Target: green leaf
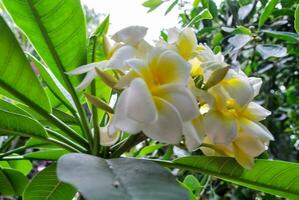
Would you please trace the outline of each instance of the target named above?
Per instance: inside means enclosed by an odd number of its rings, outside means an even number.
[[[26,200],[72,200],[76,193],[76,191],[74,188],[67,184],[63,183],[57,179],[56,172],[56,164],[53,164],[48,167],[42,171],[37,174],[26,188],[23,195],[23,199]]]
[[[48,149],[46,150],[38,151],[25,154],[24,157],[24,158],[28,159],[41,160],[57,160],[62,156],[70,152],[64,149]]]
[[[295,11],[294,17],[295,19],[294,23],[294,27],[297,33],[299,33],[299,4],[298,4]]]
[[[175,6],[176,5],[178,4],[178,0],[174,0],[172,4],[168,7],[164,15],[167,15]]]
[[[151,8],[147,11],[150,12],[154,10],[160,6],[163,2],[162,0],[149,0],[145,1],[142,5],[145,7]]]
[[[12,160],[10,161],[0,161],[0,167],[5,168],[11,168],[21,172],[26,176],[27,175],[31,172],[32,168],[33,167],[31,162],[28,160]]]
[[[5,168],[1,168],[0,166],[0,193],[4,194],[5,195],[10,195],[10,196],[14,195],[18,196],[22,194],[24,190],[24,189],[28,183],[28,179],[26,178],[24,174],[14,169]]]
[[[21,115],[25,115],[26,116],[31,117],[31,115],[21,108],[16,105],[15,105],[4,100],[0,99],[0,109],[14,113],[16,113]]]
[[[299,195],[299,164],[281,161],[265,160],[256,160],[254,168],[250,170],[246,170],[241,167],[233,158],[223,157],[192,156],[177,159],[173,161],[178,168],[182,168],[203,173],[214,176],[227,181],[243,186],[260,191],[292,199],[298,199]]]
[[[123,199],[162,200],[188,200],[188,193],[178,185],[175,179],[168,170],[151,161],[125,158],[112,159],[108,160],[84,154],[69,154],[59,159],[58,163],[57,172],[59,179],[67,183],[74,185],[80,192],[86,200],[115,199]]]
[[[213,19],[213,17],[209,10],[207,9],[205,9],[203,10],[194,17],[187,26],[190,26],[204,19]]]
[[[68,92],[59,81],[55,76],[50,70],[49,68],[45,66],[38,60],[33,56],[31,54],[27,53],[27,54],[30,59],[38,69],[40,73],[41,76],[47,85],[50,90],[59,100],[70,108],[74,110],[74,103],[72,99],[70,94]]]
[[[16,24],[28,37],[37,52],[61,83],[65,84],[62,77],[61,72],[58,71],[60,67],[64,68],[64,71],[70,71],[76,67],[86,63],[86,28],[85,19],[81,5],[80,0],[70,0],[66,1],[62,0],[45,0],[41,1],[35,0],[25,0],[19,1],[3,0],[4,5]]]
[[[92,36],[96,36],[97,37],[102,36],[106,34],[107,34],[109,28],[110,16],[108,15],[98,27],[92,35]]]
[[[256,50],[259,52],[263,59],[266,59],[270,57],[278,57],[278,58],[282,57],[287,56],[287,49],[285,47],[278,45],[274,45],[266,44],[262,45],[260,44],[256,46]]]
[[[299,40],[299,34],[294,33],[290,32],[277,31],[265,30],[260,30],[263,32],[270,35],[271,36],[279,39],[288,41],[293,42],[298,42]]]
[[[41,124],[37,121],[27,116],[22,115],[10,112],[0,109],[0,135],[11,135],[9,134],[17,135],[21,136],[34,137],[42,139],[46,139],[47,138],[47,134],[45,130]]]
[[[258,26],[261,27],[262,27],[274,9],[276,5],[278,2],[278,0],[269,0],[264,9],[263,9],[259,19]]]
[[[67,124],[74,125],[78,125],[78,123],[79,123],[77,119],[70,115],[69,114],[57,109],[53,109],[53,114],[62,121]]]
[[[0,42],[1,46],[0,51],[0,86],[13,95],[16,95],[16,93],[33,102],[46,111],[51,112],[51,107],[48,99],[45,92],[42,87],[31,66],[13,34],[1,16],[0,17]]]
[[[141,150],[136,157],[142,157],[146,155],[154,152],[155,151],[160,149],[166,145],[163,144],[157,144],[153,145],[147,146],[142,149]]]

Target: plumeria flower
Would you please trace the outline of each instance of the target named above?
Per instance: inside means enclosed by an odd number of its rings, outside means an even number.
[[[113,46],[108,38],[104,35],[104,48],[106,55],[106,60],[81,66],[66,74],[73,75],[78,75],[86,73],[86,75],[82,82],[75,88],[79,91],[84,89],[94,80],[97,75],[95,68],[98,68],[102,70],[113,69],[117,69],[125,71],[129,69],[125,64],[125,60],[136,57],[144,56],[151,47],[148,43],[146,43],[143,39],[147,32],[147,28],[139,26],[130,26],[119,31],[112,36],[112,38],[115,42]]]
[[[187,86],[191,67],[181,56],[174,52],[169,50],[163,50],[159,48],[153,48],[146,60],[138,59],[131,59],[126,61],[126,64],[131,67],[131,71],[119,80],[118,87],[125,88],[119,97],[112,120],[111,127],[133,134],[143,131],[145,135],[153,139],[170,144],[177,144],[181,139],[183,128],[183,122],[193,119],[198,113],[196,100]]]
[[[197,93],[204,103],[201,103],[200,111],[202,115],[197,122],[192,124],[198,131],[197,138],[201,137],[198,146],[203,142],[206,143],[211,144],[214,150],[205,150],[204,153],[208,155],[222,155],[235,157],[238,162],[245,168],[251,168],[254,163],[254,158],[266,150],[270,140],[275,140],[266,127],[259,122],[272,113],[253,101],[252,103],[253,98],[257,95],[261,84],[261,80],[256,78],[248,79],[243,73],[239,74],[232,70],[230,70],[226,78],[221,82],[207,91],[201,91]],[[190,131],[186,133],[191,137],[193,133]],[[196,148],[195,144],[189,148]]]
[[[189,61],[192,67],[191,73],[192,77],[200,76],[204,76],[204,80],[207,80],[213,71],[217,70],[217,69],[226,67],[228,65],[224,62],[224,58],[221,53],[215,54],[213,52],[207,45],[203,44],[198,44],[197,38],[194,32],[191,28],[186,28],[181,31],[176,28],[172,28],[167,30],[168,34],[168,43],[162,41],[158,41],[158,45],[164,48],[173,50],[180,54],[185,60]]]

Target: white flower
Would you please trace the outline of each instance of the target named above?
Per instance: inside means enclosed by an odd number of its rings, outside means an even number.
[[[86,73],[86,75],[82,82],[75,88],[80,91],[86,88],[95,78],[97,74],[96,73],[95,68],[100,68],[101,70],[110,69],[118,69],[124,71],[130,69],[126,66],[125,61],[131,58],[140,57],[144,56],[149,51],[151,47],[148,43],[143,40],[147,30],[147,28],[139,26],[130,26],[119,31],[112,36],[116,43],[112,46],[109,40],[105,35],[104,40],[104,47],[106,55],[106,60],[81,66],[67,73],[69,75],[78,75]]]
[[[193,119],[198,113],[197,109],[196,100],[186,86],[189,78],[190,69],[190,65],[177,54],[169,50],[164,50],[153,48],[147,60],[131,59],[126,62],[132,69],[128,74],[123,77],[120,81],[119,87],[124,87],[125,89],[120,96],[117,103],[114,115],[112,119],[112,125],[118,129],[133,134],[143,131],[148,137],[171,144],[177,144],[181,139],[183,128],[183,122]]]

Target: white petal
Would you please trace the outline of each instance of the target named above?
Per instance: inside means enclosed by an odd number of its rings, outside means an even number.
[[[168,43],[173,44],[171,43],[175,43],[178,39],[180,32],[180,30],[176,27],[171,28],[167,29],[168,37]]]
[[[247,119],[243,118],[240,119],[239,120],[238,119],[241,130],[241,131],[247,134],[251,134],[257,137],[263,141],[263,142],[267,142],[270,140],[274,140],[273,136],[272,135],[262,124],[258,123],[256,123]]]
[[[127,103],[128,105],[127,98],[128,94],[127,90],[126,90],[122,92],[122,93],[119,97],[117,104],[116,103],[115,113],[112,118],[111,125],[109,125],[117,129],[127,132],[131,134],[135,134],[141,131],[145,124],[139,123],[138,122],[131,119],[124,113],[126,113]]]
[[[117,132],[112,133],[114,134],[108,133],[108,127],[100,127],[100,144],[103,146],[110,146],[114,144],[119,140],[120,134]]]
[[[259,121],[264,120],[267,116],[271,115],[271,112],[266,109],[260,105],[254,102],[250,102],[244,111],[244,114],[246,117],[247,118],[254,121]]]
[[[95,79],[96,75],[96,73],[94,69],[93,70],[88,72],[82,81],[76,88],[77,91],[81,91],[90,85],[91,82]]]
[[[182,135],[183,130],[183,123],[178,112],[175,107],[170,104],[164,100],[160,98],[154,98],[158,111],[158,117],[157,121],[144,128],[143,131],[147,136],[158,141],[170,144],[175,144],[179,143],[180,140]]]
[[[237,131],[237,126],[236,122],[234,118],[229,116],[225,116],[222,114],[214,111],[210,111],[204,115],[204,121],[203,119],[205,132],[212,142],[216,144],[227,144],[231,143],[234,138],[236,137]]]
[[[193,122],[185,122],[183,125],[183,132],[185,139],[186,146],[187,148],[190,152],[198,148],[202,142],[203,140],[202,133],[198,133],[196,129],[192,123]]]
[[[258,156],[266,150],[266,147],[264,143],[256,137],[254,136],[249,135],[245,133],[240,133],[236,139],[234,141],[235,144],[247,154],[251,156],[252,157],[256,157]]]
[[[140,122],[145,123],[149,123],[153,122],[157,120],[157,111],[154,103],[153,98],[146,84],[143,79],[139,78],[135,78],[131,83],[128,89],[127,104],[126,115],[131,119]]]
[[[77,75],[82,74],[88,72],[92,70],[96,67],[105,68],[106,66],[106,62],[107,62],[105,59],[104,61],[93,63],[92,63],[78,67],[73,70],[69,72],[66,72],[66,74],[71,75]]]
[[[133,58],[135,53],[135,49],[131,46],[126,45],[126,46],[121,47],[117,50],[116,50],[110,59],[107,63],[107,68],[116,69],[124,70],[122,69],[124,69],[126,64],[125,64],[124,60],[125,61],[128,59]]]
[[[228,80],[225,80],[223,85],[225,89],[233,99],[235,99],[238,104],[242,107],[248,104],[252,100],[254,96],[254,92],[253,88],[250,84],[248,80],[242,77],[237,77],[239,78],[232,78]]]
[[[140,75],[144,74],[143,73],[143,71],[148,70],[147,68],[147,64],[144,60],[136,58],[132,58],[127,60],[126,59],[125,64],[130,67],[136,72]]]
[[[198,115],[199,113],[197,105],[197,102],[195,98],[191,92],[188,88],[182,85],[174,84],[168,84],[170,85],[166,85],[159,87],[159,89],[153,93],[154,95],[164,99],[176,107],[176,108],[179,112],[183,120],[184,121],[188,121],[192,119]]]
[[[240,165],[246,169],[250,170],[251,169],[253,168],[254,164],[254,157],[253,157],[249,155],[245,152],[240,147],[234,143],[233,142],[233,147],[234,155],[236,159],[236,160]]]
[[[253,77],[249,77],[248,79],[254,90],[254,97],[258,95],[261,87],[262,85],[262,79],[260,78]]]
[[[160,85],[165,84],[176,83],[180,84],[187,85],[189,79],[191,67],[191,65],[187,62],[180,56],[176,53],[168,50],[161,53],[156,65],[153,61],[150,65],[150,69],[152,73],[156,78]]]
[[[112,39],[116,42],[123,42],[126,44],[132,45],[132,46],[136,45],[143,39],[147,32],[147,28],[142,26],[129,26],[119,31],[112,36]]]
[[[130,70],[132,71],[129,71],[126,75],[122,76],[114,87],[119,89],[123,89],[129,86],[132,81],[133,80],[138,77],[140,77],[139,73],[138,75],[134,70]]]

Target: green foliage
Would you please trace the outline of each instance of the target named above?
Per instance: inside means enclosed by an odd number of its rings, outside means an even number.
[[[14,95],[22,96],[32,102],[33,102],[43,109],[49,112],[51,111],[51,107],[48,99],[43,89],[30,65],[20,47],[16,39],[1,16],[0,17],[0,41],[1,45],[0,54],[0,86],[9,92]]]
[[[262,27],[272,12],[278,2],[278,0],[270,0],[262,11],[261,14],[260,18],[259,19],[258,26],[261,27]]]
[[[40,3],[36,0],[15,1],[5,0],[3,2],[5,7],[15,22],[25,33],[31,42],[37,52],[51,70],[58,80],[65,84],[65,82],[60,72],[63,70],[66,71],[70,71],[76,67],[86,63],[86,43],[85,20],[81,6],[80,0],[64,1],[60,0],[44,1]]]
[[[0,167],[0,183],[1,187],[0,188],[0,192],[6,195],[12,195],[10,196],[16,195],[18,196],[22,194],[28,182],[28,180],[25,176],[25,175],[15,169],[5,168]]]
[[[67,184],[63,183],[57,179],[56,174],[56,164],[52,164],[42,171],[37,174],[26,188],[23,195],[23,199],[26,200],[53,200],[55,199],[72,200],[75,195],[76,191],[74,188]]]
[[[84,197],[85,199],[90,200],[98,199],[100,195],[101,199],[139,199],[150,200],[154,199],[173,200],[188,200],[188,193],[183,189],[179,187],[171,173],[157,164],[150,161],[125,158],[112,159],[108,160],[84,154],[69,154],[59,159],[57,172],[59,179],[76,187]]]
[[[47,138],[47,134],[43,126],[37,121],[27,116],[22,115],[3,110],[0,109],[0,135],[5,135],[9,134],[21,136],[34,137],[42,139],[46,139]]]
[[[284,161],[257,160],[254,168],[250,170],[246,170],[241,167],[234,159],[222,157],[191,156],[180,158],[175,160],[174,163],[179,165],[182,168],[202,172],[206,174],[212,175],[227,181],[261,191],[281,196],[292,199],[297,199],[299,195],[299,178],[298,180],[299,165],[295,163],[283,162]]]

